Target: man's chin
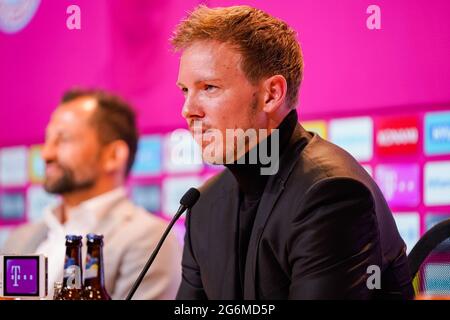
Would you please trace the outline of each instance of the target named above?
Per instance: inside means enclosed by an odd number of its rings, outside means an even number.
[[[48,185],[44,184],[43,187],[46,192],[52,194],[58,195],[62,194],[61,190],[58,188],[52,185]]]
[[[224,165],[231,164],[235,162],[235,157],[233,156],[229,157],[221,156],[223,155],[217,157],[211,156],[207,156],[203,155],[202,158],[204,162],[210,165]]]
[[[65,193],[70,192],[73,190],[73,186],[70,185],[59,180],[60,181],[45,180],[43,184],[43,187],[45,191],[51,194],[53,194],[60,195]]]
[[[202,157],[203,162],[209,165],[220,165],[221,163],[217,161],[217,159],[205,157]]]

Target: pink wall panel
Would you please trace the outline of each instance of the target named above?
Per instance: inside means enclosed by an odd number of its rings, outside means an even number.
[[[180,115],[182,98],[174,84],[177,76],[178,57],[172,53],[167,40],[174,26],[198,1],[181,1],[107,0],[47,1],[43,0],[29,26],[16,34],[0,34],[0,145],[42,142],[47,120],[64,90],[74,85],[102,87],[116,91],[134,104],[139,114],[139,125],[142,130],[183,126],[184,122]],[[421,1],[396,0],[358,1],[305,0],[301,1],[227,1],[215,0],[207,2],[212,6],[248,4],[261,8],[285,20],[298,31],[305,58],[305,75],[301,91],[299,108],[301,116],[309,118],[348,113],[363,113],[369,110],[389,111],[392,107],[409,109],[438,108],[450,102],[450,36],[450,2],[445,0]],[[68,30],[66,26],[66,8],[75,2],[81,9],[82,30]],[[381,30],[368,30],[366,26],[366,8],[374,2],[381,7]]]

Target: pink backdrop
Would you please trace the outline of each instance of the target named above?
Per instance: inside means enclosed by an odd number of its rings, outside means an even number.
[[[31,23],[19,33],[8,35],[0,32],[0,146],[43,142],[44,129],[52,109],[56,106],[63,91],[73,85],[96,86],[114,90],[130,100],[139,112],[139,124],[142,131],[183,126],[184,122],[180,115],[182,98],[174,84],[177,76],[177,56],[171,53],[167,40],[176,22],[199,2],[191,0],[154,1],[140,0],[103,0],[49,1],[43,0]],[[450,0],[418,1],[403,0],[389,1],[341,0],[265,1],[207,1],[212,6],[249,3],[285,20],[298,31],[305,58],[305,76],[301,91],[299,109],[301,117],[309,118],[348,114],[366,113],[370,111],[383,113],[404,108],[410,111],[443,107],[450,102],[450,18]],[[66,25],[66,7],[75,3],[81,7],[81,30],[67,30]],[[381,7],[381,30],[368,30],[366,26],[366,9],[372,3]]]

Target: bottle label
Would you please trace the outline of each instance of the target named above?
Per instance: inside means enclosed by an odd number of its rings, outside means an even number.
[[[90,279],[95,278],[98,276],[99,264],[98,258],[92,257],[91,255],[87,254],[86,261],[86,266],[84,278],[86,279]]]
[[[68,256],[65,257],[64,269],[66,269],[73,265],[75,265],[75,259]]]
[[[81,270],[79,266],[75,265],[71,265],[64,270],[64,277],[66,280],[68,290],[69,289],[81,289],[81,284],[82,286],[81,279]]]

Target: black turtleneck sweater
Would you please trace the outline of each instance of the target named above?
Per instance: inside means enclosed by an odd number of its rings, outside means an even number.
[[[268,180],[270,176],[266,175],[261,175],[261,169],[264,165],[259,162],[259,156],[257,164],[248,164],[249,154],[257,150],[258,146],[255,146],[254,149],[248,152],[243,157],[247,158],[244,164],[234,163],[226,166],[232,173],[236,179],[239,186],[239,202],[238,225],[237,257],[239,273],[241,300],[243,297],[245,266],[248,247],[253,225],[261,198]],[[279,138],[280,142],[279,146],[280,158],[284,152],[294,130],[298,120],[296,110],[292,110],[284,119],[278,128],[279,130]],[[271,136],[269,136],[267,142],[268,154],[270,154]]]

